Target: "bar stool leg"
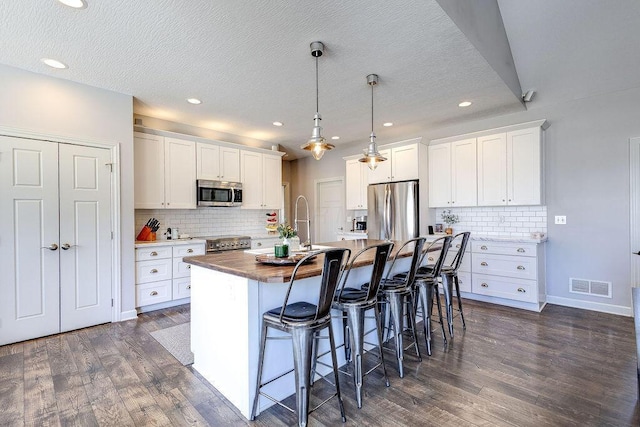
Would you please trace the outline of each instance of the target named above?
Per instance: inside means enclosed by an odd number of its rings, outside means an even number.
[[[347,328],[350,330],[353,344],[352,358],[354,370],[353,375],[354,382],[356,393],[356,397],[358,408],[362,408],[362,389],[363,381],[362,362],[364,342],[364,311],[358,307],[347,307]]]
[[[381,317],[379,308],[377,304],[373,306],[377,332],[379,348],[379,352],[382,365],[386,388],[390,386],[387,374],[384,358],[382,334],[383,326],[381,323]]]
[[[296,407],[299,426],[306,426],[308,421],[309,402],[311,381],[313,344],[315,332],[307,328],[298,328],[294,327],[291,331],[292,337],[294,362],[296,397]]]
[[[408,303],[408,308],[407,312],[408,320],[408,327],[410,327],[412,333],[414,346],[418,360],[422,362],[422,360],[418,344],[417,336],[416,331],[416,320],[415,316],[416,308],[414,305],[414,296],[412,292],[410,295],[405,296]]]
[[[250,420],[254,420],[257,412],[259,400],[262,375],[264,360],[264,355],[266,343],[267,329],[267,325],[263,322],[259,352],[259,359],[258,372],[256,384],[254,401]]]
[[[345,356],[345,360],[351,362],[351,343],[349,339],[350,335],[351,335],[347,318],[348,318],[348,313],[343,313],[343,319],[342,317],[343,325],[344,346]]]
[[[328,327],[329,330],[330,346],[334,376],[336,392],[337,397],[341,414],[342,422],[346,422],[346,419],[343,402],[341,395],[340,388],[338,372],[338,365],[336,351],[335,341],[333,333],[333,329],[330,324]]]
[[[457,274],[454,276],[455,280],[455,286],[456,294],[458,302],[458,307],[463,326],[463,330],[466,330],[466,325],[463,312],[462,303],[460,295],[459,282]]]
[[[418,284],[418,289],[419,303],[421,307],[423,315],[423,326],[427,351],[427,353],[430,357],[432,355],[431,342],[431,323],[430,319],[431,313],[431,306],[428,304],[430,291],[429,290],[430,286],[426,283],[421,281]]]
[[[433,287],[430,289],[431,295],[429,299],[429,304],[433,307],[433,298],[435,297],[437,304],[438,311],[439,317],[439,321],[441,326],[444,343],[445,347],[447,345],[447,341],[445,327],[443,318],[442,311],[441,303],[437,283],[434,283]],[[432,307],[431,310],[432,312]]]
[[[452,302],[453,280],[453,274],[442,274],[443,288],[445,299],[447,321],[449,330],[449,334],[452,340],[454,336],[453,323],[453,311]]]
[[[388,293],[390,313],[390,320],[393,325],[395,338],[396,356],[398,363],[399,375],[402,379],[404,375],[403,366],[403,319],[404,301],[403,303],[404,296],[397,293]]]

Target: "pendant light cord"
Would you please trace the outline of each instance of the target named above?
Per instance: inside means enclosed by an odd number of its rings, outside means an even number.
[[[371,84],[371,132],[373,135],[374,129],[374,104],[373,91],[374,86],[375,85]]]
[[[318,80],[318,56],[315,56],[316,68],[316,111],[318,114],[319,110],[319,90],[318,85],[319,87]]]

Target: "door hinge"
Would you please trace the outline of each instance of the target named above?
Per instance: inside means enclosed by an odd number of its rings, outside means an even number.
[[[114,233],[115,232],[111,231],[111,240],[115,239],[114,238]]]
[[[114,300],[112,297],[111,302],[111,307],[115,306],[114,305]]]
[[[110,172],[113,173],[113,163],[105,163],[105,165],[110,167]]]

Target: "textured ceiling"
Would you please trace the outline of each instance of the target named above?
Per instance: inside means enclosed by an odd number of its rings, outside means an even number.
[[[380,143],[419,136],[425,129],[525,109],[520,101],[435,1],[398,0],[393,2],[378,0],[279,1],[195,0],[184,2],[172,0],[89,0],[87,9],[73,10],[54,0],[0,1],[0,63],[135,96],[135,113],[279,144],[294,158],[305,153],[297,148],[310,136],[315,108],[315,66],[308,44],[316,39],[326,44],[325,54],[320,59],[320,105],[325,137],[340,135],[336,145],[351,144],[365,146],[370,129],[370,93],[365,76],[374,72],[381,77],[375,92],[375,128]],[[501,1],[500,5],[522,88],[537,88],[540,97],[565,96],[580,82],[571,75],[576,66],[566,60],[588,32],[577,23],[565,24],[573,16],[583,17],[598,34],[619,21],[637,20],[637,1],[630,16],[623,11],[601,16],[608,9],[591,1],[566,0],[570,7],[557,6],[557,0],[538,0],[527,2]],[[615,30],[600,40],[593,36],[587,38],[606,59],[619,59],[619,51],[611,52],[605,44],[620,42],[625,48],[639,39],[625,40]],[[66,70],[52,70],[39,61],[44,57],[56,58],[70,65]],[[640,78],[636,68],[618,71],[636,82]],[[555,81],[552,73],[558,68],[569,84]],[[189,96],[203,99],[198,107],[185,102]],[[464,110],[456,105],[464,99],[475,103]],[[588,69],[601,78],[606,67]],[[627,84],[612,80],[608,86],[615,88]],[[583,66],[595,60],[585,53]],[[270,122],[283,121],[285,126],[277,129]],[[391,129],[380,126],[387,121],[395,122]],[[637,64],[638,56],[621,65]],[[541,93],[548,87],[558,94]],[[555,8],[563,12],[556,15],[548,13]],[[535,54],[526,51],[533,44]],[[514,50],[513,42],[522,50]]]

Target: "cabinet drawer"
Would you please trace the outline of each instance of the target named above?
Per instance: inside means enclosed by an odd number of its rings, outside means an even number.
[[[195,244],[191,245],[178,245],[173,247],[173,258],[181,258],[189,256],[201,255],[205,254],[205,248],[203,244]]]
[[[136,261],[141,261],[158,259],[171,258],[172,256],[172,246],[155,246],[157,247],[139,248],[135,249],[136,257]]]
[[[472,241],[472,253],[484,253],[508,255],[535,257],[536,255],[536,244],[532,243],[519,243],[482,241]]]
[[[156,282],[138,285],[136,285],[136,306],[138,307],[169,301],[172,299],[172,280],[166,280],[164,281]]]
[[[512,278],[510,278],[484,275],[474,273],[472,276],[472,292],[478,294],[515,300],[526,302],[537,302],[537,297],[536,293],[537,287],[535,281]]]
[[[190,277],[191,265],[183,262],[181,258],[173,259],[173,278]]]
[[[472,290],[472,281],[471,274],[470,272],[466,272],[458,271],[458,276],[459,288],[461,292],[471,292]]]
[[[171,279],[172,277],[172,260],[170,259],[162,259],[136,262],[136,284],[146,283]]]
[[[183,277],[185,278],[173,279],[173,300],[190,297],[191,281],[190,277]]]
[[[511,256],[505,255],[479,254],[473,254],[472,267],[474,273],[486,274],[534,280],[537,279],[537,267],[536,258]]]

